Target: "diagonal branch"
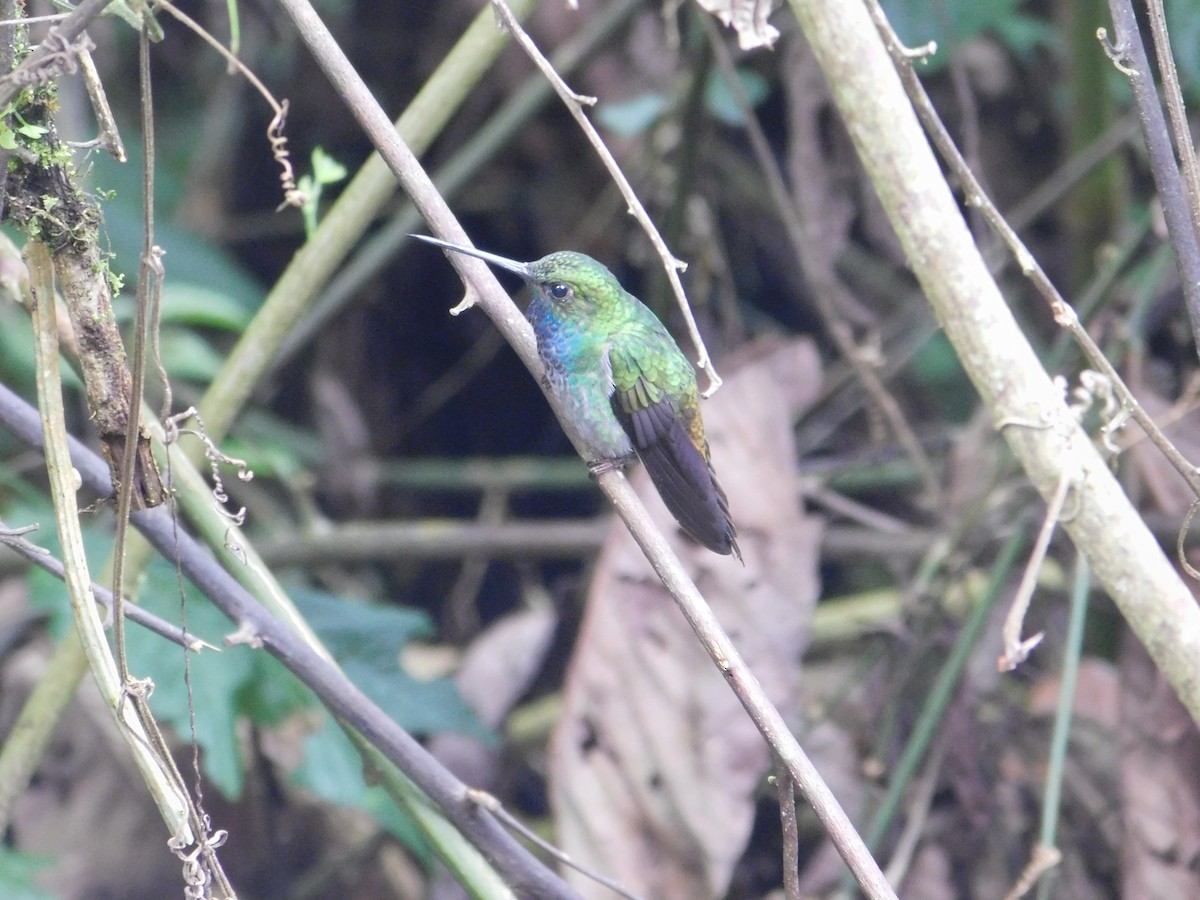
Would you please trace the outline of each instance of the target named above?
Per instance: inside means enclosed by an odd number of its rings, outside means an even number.
[[[360,732],[428,796],[455,826],[487,856],[519,895],[547,898],[575,898],[579,896],[521,846],[494,817],[468,799],[468,787],[436,761],[412,736],[398,725],[356,687],[331,662],[322,657],[278,619],[270,615],[192,536],[176,529],[169,512],[163,506],[131,513],[131,522],[165,558],[178,562],[186,576],[247,634],[261,640],[263,646],[312,689],[329,710]],[[25,443],[40,450],[44,446],[38,412],[5,386],[0,385],[0,423]],[[104,496],[112,493],[108,469],[98,456],[74,438],[68,438],[69,456],[85,487]]]
[[[895,897],[854,827],[724,631],[621,472],[609,470],[597,479],[709,654],[781,763],[785,765],[869,898]],[[467,235],[408,146],[395,132],[390,121],[307,0],[281,0],[303,38],[355,117],[439,238],[470,247]],[[479,303],[535,376],[541,375],[532,329],[482,260],[454,253],[451,260],[468,287],[468,299],[454,311]],[[554,395],[546,395],[562,426],[577,448],[585,446],[580,435]]]
[[[1116,45],[1106,48],[1118,69],[1128,76],[1142,130],[1150,166],[1178,267],[1192,332],[1200,351],[1200,239],[1193,224],[1188,195],[1171,142],[1171,137],[1133,8],[1129,0],[1108,0],[1116,37]],[[1099,29],[1097,35],[1103,41],[1106,37],[1105,29]]]
[[[1079,510],[1063,525],[1195,721],[1200,722],[1200,608],[1091,441],[1073,417],[1014,318],[984,262],[922,130],[882,40],[860,0],[814,4],[791,0],[791,6],[819,60],[839,111],[914,272],[967,373],[996,423],[1026,423],[1005,428],[1003,433],[1033,484],[1046,500],[1052,497],[1063,471],[1081,474],[1076,489]]]

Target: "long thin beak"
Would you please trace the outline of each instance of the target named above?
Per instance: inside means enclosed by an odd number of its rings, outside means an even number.
[[[476,257],[496,266],[521,276],[526,279],[531,279],[533,275],[529,264],[515,261],[484,251],[473,248],[458,245],[425,235],[412,234],[411,237],[445,249]]]

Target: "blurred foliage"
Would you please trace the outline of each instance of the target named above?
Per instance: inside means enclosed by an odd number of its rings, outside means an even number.
[[[37,886],[36,880],[38,873],[50,867],[54,860],[50,857],[29,855],[0,844],[0,895],[7,900],[57,900],[56,895]]]
[[[305,197],[302,209],[306,236],[311,237],[317,228],[321,197],[325,187],[341,182],[347,177],[348,173],[345,167],[321,148],[317,147],[313,151],[311,157],[311,172],[301,176],[297,184],[298,188]]]
[[[926,59],[922,67],[922,73],[933,73],[945,65],[953,54],[968,42],[985,34],[992,34],[1019,56],[1027,56],[1040,47],[1056,44],[1058,34],[1051,24],[1027,11],[1029,6],[1026,0],[989,0],[985,2],[970,0],[881,0],[890,22],[901,40],[910,48],[923,45],[932,40],[937,42],[937,52]]]
[[[649,92],[621,101],[606,103],[597,109],[596,120],[616,136],[623,138],[634,137],[643,133],[661,119],[672,108],[677,99],[667,92]],[[709,74],[705,84],[704,101],[706,111],[715,119],[728,126],[742,126],[744,122],[742,110],[722,73],[714,72]],[[756,107],[766,99],[772,88],[767,79],[753,69],[744,68],[737,71],[742,90],[752,106]]]
[[[194,732],[189,700],[196,709],[194,737],[201,750],[204,774],[231,801],[242,796],[245,749],[238,725],[243,719],[263,728],[276,727],[300,713],[313,724],[292,780],[325,800],[362,808],[404,841],[421,846],[410,823],[381,789],[364,784],[360,754],[315,702],[307,688],[268,653],[243,645],[225,646],[222,639],[234,630],[228,619],[188,583],[181,583],[173,566],[155,558],[139,586],[138,604],[168,621],[175,621],[221,650],[206,649],[190,656],[185,679],[183,650],[134,624],[126,625],[130,671],[154,681],[151,706],[161,722],[186,739]],[[312,588],[292,586],[292,597],[351,679],[405,729],[418,736],[453,730],[486,741],[493,740],[447,678],[414,679],[398,663],[406,643],[434,636],[432,621],[420,611],[340,598]],[[74,626],[63,583],[38,568],[29,574],[31,603],[48,614],[50,631],[61,636]],[[4,513],[14,522],[44,524],[31,538],[54,553],[58,552],[52,509],[9,502]],[[112,538],[106,521],[88,521],[83,534],[89,559],[102,560],[111,552]]]
[[[221,450],[248,461],[256,481],[233,488],[251,511],[250,533],[279,536],[341,518],[404,519],[478,514],[477,492],[397,486],[372,479],[393,460],[422,456],[566,455],[572,452],[533,381],[506,347],[482,352],[493,326],[481,315],[445,316],[462,289],[439,254],[412,255],[391,249],[388,264],[356,284],[353,299],[287,364],[260,385]],[[796,428],[833,420],[801,465],[828,463],[845,476],[832,487],[919,530],[950,531],[952,510],[930,509],[870,403],[843,377],[746,144],[744,116],[722,74],[711,70],[686,6],[677,9],[682,46],[670,48],[658,8],[570,81],[602,99],[595,113],[656,220],[670,223],[669,244],[690,262],[686,285],[720,365],[726,352],[758,335],[812,333],[829,363],[830,390]],[[156,243],[165,248],[161,348],[183,406],[198,396],[254,316],[265,294],[370,148],[285,26],[263,10],[241,7],[244,51],[291,105],[288,130],[293,160],[310,160],[305,211],[277,214],[279,176],[263,137],[264,111],[240,93],[220,94],[223,64],[172,26],[155,54],[158,152]],[[783,166],[795,166],[796,129],[812,127],[830,183],[824,196],[857,254],[838,269],[864,309],[863,332],[882,335],[881,360],[907,353],[892,386],[898,402],[950,480],[979,481],[951,452],[978,402],[943,335],[898,349],[921,304],[829,110],[796,121],[787,52],[738,57],[737,77]],[[1066,47],[1046,6],[1014,0],[884,0],[890,19],[910,47],[936,39],[939,51],[917,68],[956,130],[963,114],[944,68],[952,56],[982,38],[1003,51],[995,97],[980,91],[976,124],[985,173],[1007,199],[1022,199],[1061,162]],[[400,724],[421,736],[450,730],[495,743],[447,679],[416,680],[401,665],[401,652],[414,642],[441,639],[446,597],[461,584],[458,564],[403,559],[327,568],[297,576],[287,589],[350,677]],[[658,283],[639,233],[561,110],[549,107],[510,135],[500,155],[474,173],[454,201],[476,243],[515,258],[535,258],[553,247],[577,247],[607,260],[634,293]],[[405,814],[364,775],[361,759],[330,715],[268,654],[237,645],[191,658],[190,677],[204,775],[229,799],[246,794],[247,727],[285,730],[304,746],[289,782],[319,799],[365,810],[427,863],[430,857]],[[895,633],[867,635],[844,656],[872,647],[871,663],[838,689],[883,695],[886,717],[867,712],[857,740],[880,760],[894,754],[961,610],[945,605],[1013,518],[1007,509],[958,536],[945,565],[879,553],[829,560],[822,573],[828,595],[905,589],[904,619]],[[361,71],[389,109],[401,109],[462,26],[457,8],[417,4],[377,4],[370,29],[356,28],[362,7],[339,1],[322,5]],[[1098,327],[1119,355],[1127,341],[1150,355],[1152,376],[1182,384],[1194,355],[1169,306],[1175,272],[1168,247],[1137,254],[1107,296]],[[142,232],[140,140],[129,72],[116,69],[110,90],[131,160],[125,166],[93,153],[84,167],[91,189],[104,193],[104,241],[127,286],[116,307],[123,327],[131,323]],[[531,582],[575,616],[585,564],[488,563],[471,610],[482,626],[524,603]],[[153,708],[184,742],[192,735],[182,651],[130,626],[131,669],[154,680]],[[431,169],[443,166],[490,125],[490,114],[525,83],[525,62],[515,53],[486,80],[428,155]],[[218,645],[233,626],[186,585],[184,608],[172,567],[156,561],[140,585],[139,602]],[[52,520],[36,469],[0,466],[0,512],[9,524],[44,523],[32,540],[54,548]],[[26,311],[5,300],[0,303],[0,380],[32,396],[32,336]],[[1179,70],[1192,96],[1200,95],[1200,0],[1167,3]],[[522,517],[584,516],[599,508],[596,496],[546,491],[513,499],[507,512]],[[71,627],[62,584],[34,571],[28,577],[31,602],[49,613],[52,635]],[[22,897],[41,861],[0,850],[0,896]],[[1066,238],[1050,213],[1027,229],[1033,253],[1054,269]],[[986,700],[988,723],[1024,710],[1024,683],[1007,682]],[[97,567],[111,549],[110,513],[103,509],[85,519],[89,557]],[[1050,333],[1043,312],[1017,290],[1012,305],[1037,342]],[[65,366],[73,428],[88,435],[77,376]],[[557,691],[565,663],[556,658],[536,690]],[[551,20],[547,34],[587,27],[588,5],[565,24]],[[1125,102],[1125,84],[1111,70],[1097,87]],[[992,745],[1020,746],[1020,728],[1007,721]],[[540,786],[504,797],[541,811]],[[224,110],[237,118],[218,141],[205,136]],[[0,433],[0,460],[30,457]],[[1095,641],[1109,660],[1118,645],[1114,626]],[[0,138],[38,139],[17,119]],[[117,62],[131,61],[134,44],[115,38]],[[1143,197],[1120,208],[1132,217],[1147,205]],[[784,174],[796,184],[810,172],[792,167]],[[854,728],[854,699],[842,717]],[[526,765],[540,780],[542,759]]]
[[[1200,102],[1200,0],[1170,0],[1163,3],[1171,43],[1172,55],[1182,84],[1187,92],[1189,101],[1193,104]]]

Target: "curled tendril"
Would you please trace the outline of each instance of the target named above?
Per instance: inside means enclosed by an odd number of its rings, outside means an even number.
[[[281,169],[280,177],[284,198],[276,211],[279,211],[289,206],[299,208],[303,206],[308,196],[298,188],[287,147],[287,138],[284,132],[289,102],[285,99],[280,102],[278,110],[267,129],[267,137],[270,144],[273,157]]]
[[[244,507],[234,510],[228,508],[229,497],[221,473],[221,465],[234,467],[239,480],[247,482],[253,479],[254,474],[245,460],[232,457],[222,452],[207,434],[202,420],[196,408],[192,407],[166,419],[164,426],[166,444],[176,443],[181,435],[186,434],[199,438],[205,449],[205,456],[209,463],[212,486],[211,493],[218,513],[230,523],[226,533],[225,547],[233,553],[244,564],[248,563],[245,550],[233,537],[233,529],[244,524],[247,512]],[[182,429],[180,424],[195,418],[196,425],[195,429]]]

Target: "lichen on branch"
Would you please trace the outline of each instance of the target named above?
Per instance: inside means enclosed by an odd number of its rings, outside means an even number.
[[[117,484],[125,451],[133,380],[113,310],[112,299],[116,284],[97,240],[103,216],[95,200],[78,186],[72,153],[59,140],[54,126],[55,92],[51,85],[27,91],[28,102],[18,103],[21,123],[16,146],[8,151],[3,186],[3,218],[50,248],[54,269],[69,320],[83,378],[90,415],[97,428],[103,452]],[[133,500],[135,510],[159,504],[163,497],[162,483],[150,451],[149,436],[139,432],[134,451],[137,455]]]

